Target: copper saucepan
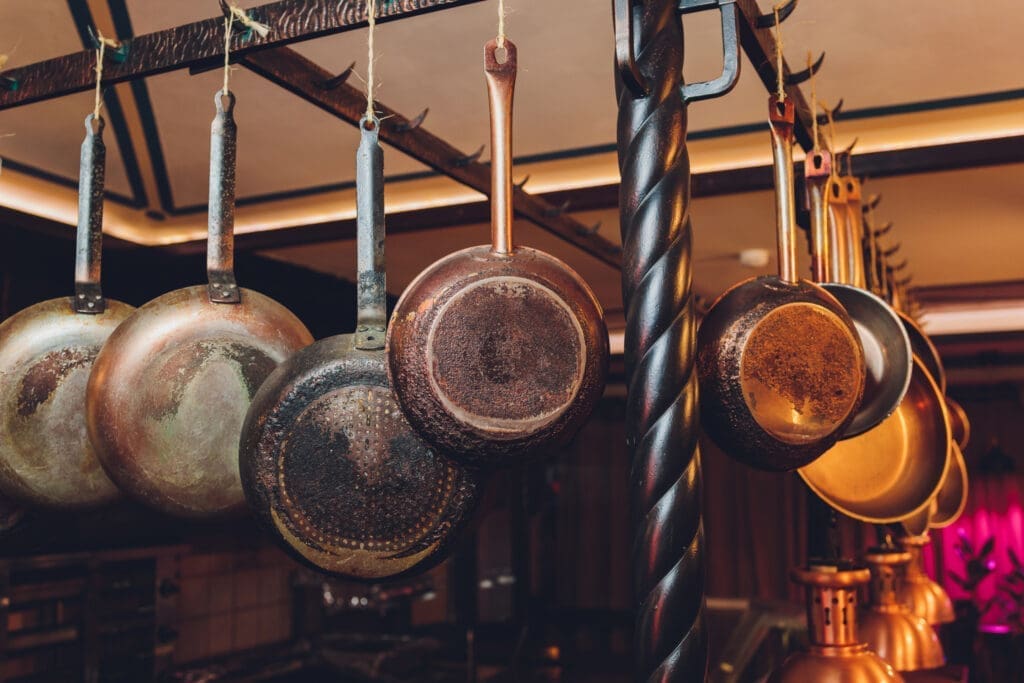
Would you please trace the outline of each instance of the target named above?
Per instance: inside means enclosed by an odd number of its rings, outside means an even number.
[[[85,120],[86,135],[81,152],[75,282],[75,296],[45,301],[23,310],[0,324],[0,488],[6,496],[26,504],[51,508],[77,509],[98,506],[119,497],[119,491],[104,472],[87,437],[85,409],[86,380],[102,345],[119,324],[135,310],[132,306],[102,297],[100,278],[105,163],[104,120],[90,115]]]
[[[773,97],[769,107],[776,180],[779,275],[753,278],[733,286],[717,300],[698,330],[697,366],[701,389],[701,422],[706,433],[725,453],[744,463],[761,469],[782,471],[800,467],[814,461],[840,438],[856,416],[865,383],[864,354],[853,322],[840,303],[829,292],[797,275],[792,153],[794,116],[792,100],[780,101]]]
[[[357,166],[358,240],[358,311],[356,333],[325,338],[296,353],[271,373],[253,399],[243,426],[239,457],[246,498],[266,527],[297,557],[320,570],[360,580],[379,580],[422,571],[444,558],[446,548],[469,517],[477,498],[476,474],[448,461],[421,440],[399,410],[387,377],[384,349],[386,312],[382,151],[378,143],[378,121],[363,120]]]
[[[464,463],[474,465],[505,465],[569,439],[588,417],[603,391],[608,358],[608,339],[601,306],[585,281],[564,263],[544,252],[513,244],[511,195],[512,100],[517,69],[517,47],[509,40],[504,41],[505,61],[498,61],[496,40],[485,46],[485,71],[490,101],[492,160],[492,244],[464,249],[433,263],[408,286],[395,307],[387,337],[388,373],[403,412],[416,430],[437,449]]]
[[[106,471],[123,490],[141,502],[177,516],[203,518],[244,510],[244,499],[238,468],[238,443],[242,422],[253,394],[276,365],[313,340],[309,332],[293,314],[276,301],[254,291],[237,287],[232,269],[236,126],[233,117],[234,95],[217,92],[216,113],[212,126],[207,284],[169,292],[139,308],[110,337],[96,359],[86,392],[89,436]]]
[[[841,275],[833,270],[833,254],[843,249],[860,254],[860,237],[851,232],[849,222],[828,209],[829,194],[840,197],[839,184],[833,179],[830,152],[822,150],[808,154],[805,164],[805,178],[811,222],[812,268],[815,280],[841,303],[853,321],[864,352],[866,373],[864,395],[854,418],[843,434],[844,438],[858,435],[876,426],[896,409],[906,393],[912,375],[912,358],[910,342],[898,316],[886,302],[866,289],[863,259],[852,259]],[[840,238],[839,245],[829,241],[830,234]]]

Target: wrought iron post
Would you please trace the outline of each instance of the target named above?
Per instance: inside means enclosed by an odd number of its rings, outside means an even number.
[[[687,106],[680,96],[683,58],[683,33],[676,0],[647,0],[633,12],[635,62],[649,89],[647,96],[635,97],[630,89],[619,85],[618,151],[621,175],[620,216],[623,246],[622,283],[626,313],[627,443],[632,455],[631,496],[635,528],[633,584],[637,608],[634,648],[636,681],[703,681],[707,668],[707,639],[704,618],[704,563],[696,375],[694,371],[695,318],[691,282],[690,167],[686,144]]]
[[[701,99],[727,93],[738,76],[735,8],[731,0],[691,2],[676,0],[613,0],[616,31],[619,165],[622,179],[619,198],[623,251],[622,284],[626,314],[625,357],[628,386],[626,417],[627,442],[632,456],[631,497],[635,527],[633,579],[637,611],[634,644],[636,682],[704,681],[708,666],[708,645],[704,617],[705,560],[701,507],[701,469],[698,442],[697,384],[694,368],[696,322],[691,277],[690,169],[686,143],[687,99]],[[723,77],[707,83],[683,86],[683,32],[679,12],[718,6],[722,10],[725,63]]]

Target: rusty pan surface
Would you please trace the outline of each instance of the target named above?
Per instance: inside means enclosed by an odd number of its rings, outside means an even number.
[[[388,382],[383,353],[356,348],[354,334],[327,338],[297,353],[275,370],[256,394],[246,420],[239,452],[244,489],[250,504],[265,525],[300,559],[320,570],[362,580],[377,580],[421,572],[441,560],[476,506],[477,478],[470,470],[448,462],[419,438],[400,411]]]
[[[238,439],[249,401],[268,374],[287,357],[313,341],[307,329],[292,313],[275,301],[249,289],[241,289],[241,304],[212,304],[206,284],[173,291],[142,306],[114,332],[98,355],[87,388],[87,420],[90,438],[107,473],[124,491],[141,502],[177,516],[200,518],[238,511],[245,505],[238,470]]]
[[[69,297],[42,302],[25,309],[0,324],[0,491],[23,504],[53,508],[78,509],[102,505],[119,497],[119,491],[103,470],[88,439],[85,412],[86,385],[94,360],[108,337],[135,309],[127,304],[107,299],[105,311],[97,314],[81,314],[74,311]]]
[[[494,254],[488,245],[461,250],[433,264],[412,283],[397,305],[388,332],[389,372],[408,421],[440,450],[456,452],[463,460],[483,464],[520,455],[570,438],[583,423],[602,394],[608,359],[608,338],[600,306],[587,284],[560,260],[529,247],[517,247],[511,255]]]
[[[859,436],[839,442],[817,460],[799,470],[800,476],[817,495],[838,511],[861,521],[879,524],[897,522],[912,516],[928,505],[940,486],[950,454],[950,430],[943,396],[920,360],[915,357],[912,379],[906,395],[895,412],[875,428]]]

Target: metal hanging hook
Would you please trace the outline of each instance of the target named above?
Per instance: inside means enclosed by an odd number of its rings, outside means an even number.
[[[353,72],[356,65],[354,60],[346,69],[337,75],[322,81],[318,86],[323,90],[331,90],[335,89],[346,82]]]
[[[884,236],[890,232],[894,226],[894,221],[890,221],[883,226],[883,227],[873,231],[873,236],[876,238]]]
[[[513,183],[514,187],[519,190],[524,190],[525,186],[530,181],[531,175],[527,174],[522,180],[517,183]]]
[[[755,23],[758,28],[773,28],[776,24],[776,13],[775,11],[758,16]],[[792,14],[796,7],[798,0],[791,0],[785,5],[779,8],[777,14],[779,23],[783,22]]]
[[[798,85],[807,81],[818,73],[823,63],[826,53],[822,52],[818,59],[807,68],[797,72],[791,72],[786,78],[787,85],[793,86]],[[837,110],[833,109],[832,112],[834,117]]]
[[[720,75],[712,80],[682,85],[681,96],[684,102],[691,102],[715,98],[726,94],[734,88],[739,78],[740,70],[738,30],[738,11],[734,0],[680,0],[679,12],[685,14],[718,7],[720,13],[723,50],[723,69]]]
[[[405,122],[396,123],[394,126],[394,130],[398,132],[408,132],[419,128],[424,122],[429,112],[429,107],[423,110],[414,118]]]
[[[566,213],[571,205],[571,200],[567,200],[557,206],[552,206],[544,211],[545,216],[552,218],[560,216]]]
[[[470,154],[455,158],[451,162],[453,166],[460,167],[464,167],[479,160],[483,153],[487,145],[481,145],[479,149]]]

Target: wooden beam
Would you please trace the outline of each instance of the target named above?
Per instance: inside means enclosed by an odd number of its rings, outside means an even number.
[[[223,15],[140,36],[124,41],[124,59],[114,58],[116,50],[107,49],[108,59],[103,70],[103,83],[111,84],[209,63],[216,58],[223,59],[225,22]],[[366,2],[362,0],[280,0],[248,9],[251,18],[271,28],[265,38],[254,31],[238,30],[232,38],[231,52],[237,56],[359,28],[366,25]],[[95,85],[95,50],[87,50],[29,65],[8,69],[0,74],[16,84],[15,88],[0,89],[0,110],[92,89]],[[475,3],[483,0],[393,0],[379,5],[378,22],[385,22],[438,10]]]
[[[288,47],[273,50],[250,54],[240,61],[244,66],[325,111],[353,125],[358,125],[366,106],[365,94],[345,82],[327,89],[322,85],[333,75]],[[409,119],[378,101],[375,107],[382,121],[380,136],[383,141],[433,169],[487,196],[491,193],[490,165],[478,161],[429,131],[421,125],[412,125]],[[595,233],[589,232],[586,226],[536,195],[532,195],[517,187],[513,191],[513,203],[516,214],[613,267],[621,268],[621,252],[619,246]]]

